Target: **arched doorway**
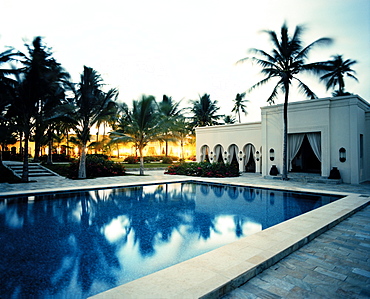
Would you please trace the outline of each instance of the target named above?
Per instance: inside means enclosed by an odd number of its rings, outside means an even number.
[[[255,147],[251,144],[250,143],[245,146],[244,145],[243,154],[243,170],[246,172],[256,172],[255,153]]]
[[[239,152],[237,145],[233,144],[229,146],[228,153],[229,154],[228,158],[228,162],[233,165],[235,165],[239,167],[238,150]]]
[[[223,153],[223,149],[222,145],[219,144],[215,146],[214,153],[214,162],[219,163],[224,163]]]
[[[203,145],[201,148],[201,152],[200,161],[202,162],[207,161],[205,162],[210,162],[209,151],[209,146],[207,145]]]

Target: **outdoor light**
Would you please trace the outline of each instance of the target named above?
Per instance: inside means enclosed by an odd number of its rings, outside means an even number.
[[[275,157],[274,149],[272,147],[269,152],[270,152],[270,161],[274,161]]]
[[[260,155],[259,151],[256,151],[256,161],[259,161],[260,157]]]
[[[344,149],[343,147],[339,149],[339,161],[341,162],[345,162],[346,160],[346,152],[345,147]]]

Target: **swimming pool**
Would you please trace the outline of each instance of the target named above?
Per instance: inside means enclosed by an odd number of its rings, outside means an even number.
[[[66,297],[70,294],[77,298],[83,298],[117,286],[222,246],[338,199],[340,196],[333,196],[249,188],[245,187],[192,183],[173,183],[88,191],[68,194],[64,193],[39,195],[24,197],[0,199],[0,234],[2,254],[0,258],[1,295],[8,297]]]

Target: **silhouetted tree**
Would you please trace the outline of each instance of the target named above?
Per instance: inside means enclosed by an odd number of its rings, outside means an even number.
[[[116,99],[118,92],[115,88],[111,89],[106,93],[101,90],[102,84],[102,79],[99,73],[92,68],[84,66],[84,70],[81,76],[81,80],[77,88],[75,102],[76,108],[72,116],[77,124],[75,128],[78,138],[81,142],[81,153],[79,165],[78,178],[86,178],[86,152],[87,144],[90,139],[90,130],[93,125],[97,123],[99,119],[113,113]]]
[[[203,96],[199,96],[199,100],[192,100],[191,103],[192,104],[191,111],[193,115],[192,118],[192,123],[193,127],[210,126],[222,124],[218,121],[224,116],[215,114],[221,108],[217,106],[217,101],[210,101],[210,94],[204,94]]]
[[[234,106],[232,110],[230,111],[236,113],[234,114],[239,116],[238,117],[239,123],[241,123],[241,119],[240,112],[243,112],[246,116],[247,114],[247,112],[245,103],[249,101],[245,99],[244,98],[246,94],[246,93],[239,94],[239,92],[234,100]]]
[[[134,143],[135,147],[139,151],[140,161],[140,175],[144,175],[144,161],[143,150],[149,142],[163,140],[163,128],[162,130],[163,119],[158,111],[157,105],[153,96],[147,96],[143,95],[140,100],[133,100],[132,110],[128,109],[126,112],[127,114],[122,116],[117,130],[110,132],[110,138],[115,142],[121,142],[125,143],[130,142]]]
[[[358,62],[357,61],[348,59],[344,61],[342,55],[334,55],[332,60],[325,62],[328,72],[320,78],[322,81],[326,82],[326,89],[328,90],[331,88],[335,89],[337,87],[339,88],[333,92],[333,96],[340,96],[345,95],[351,93],[345,92],[345,86],[344,77],[346,76],[355,80],[358,81],[355,75],[356,73],[351,67]]]

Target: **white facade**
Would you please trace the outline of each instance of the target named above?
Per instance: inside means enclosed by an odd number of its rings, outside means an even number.
[[[354,184],[370,180],[370,104],[357,95],[346,96],[288,103],[288,163],[290,171],[313,172],[320,173],[322,177],[328,177],[332,168],[337,167],[344,182]],[[240,171],[248,171],[261,172],[263,176],[268,176],[272,165],[276,165],[280,173],[282,169],[283,131],[283,104],[261,108],[261,122],[196,128],[197,154],[198,162],[207,158],[205,149],[208,145],[208,157],[211,162],[223,160],[227,162],[235,161],[235,147],[237,151],[237,159]]]

